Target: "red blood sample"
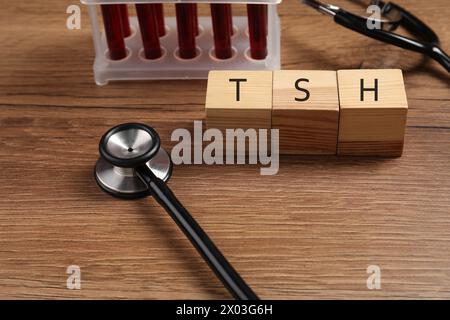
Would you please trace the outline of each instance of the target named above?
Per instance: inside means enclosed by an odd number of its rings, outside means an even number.
[[[249,28],[250,46],[250,54],[253,59],[265,59],[267,55],[267,5],[253,4],[247,4],[248,24]]]
[[[148,59],[156,59],[161,57],[162,53],[160,44],[158,27],[157,18],[157,8],[155,4],[136,4],[136,10],[140,28],[144,49],[145,57]]]
[[[129,37],[131,34],[130,22],[129,21],[128,9],[126,4],[119,4],[120,8],[121,16],[121,20],[124,37]]]
[[[229,4],[210,4],[213,29],[214,41],[214,46],[215,56],[219,59],[226,59],[231,58],[232,54],[231,45],[231,41],[230,22],[229,15],[231,12]]]
[[[196,3],[193,3],[192,8],[192,14],[194,17],[194,22],[193,20],[194,25],[195,35],[198,36],[199,34],[199,30],[198,13],[198,8]]]
[[[232,8],[231,4],[227,4],[227,9],[228,11],[227,15],[229,19],[230,31],[230,35],[233,35],[234,33],[233,23],[232,18]]]
[[[177,26],[178,38],[179,52],[179,56],[184,59],[191,59],[195,57],[197,53],[196,51],[196,47],[194,22],[195,18],[193,14],[193,10],[194,4],[190,3],[178,3],[175,5],[176,11]]]
[[[102,14],[107,42],[109,50],[109,56],[111,60],[119,60],[125,58],[127,55],[127,51],[125,45],[123,32],[121,22],[121,11],[119,5],[101,5]]]
[[[158,32],[160,37],[164,36],[166,33],[165,25],[164,14],[163,4],[161,3],[156,3],[158,4],[154,4],[156,8],[156,17],[158,25]]]

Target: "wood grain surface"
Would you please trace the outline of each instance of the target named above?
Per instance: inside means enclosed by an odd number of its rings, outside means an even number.
[[[301,5],[295,0],[285,0],[279,7],[282,26],[282,65],[284,69],[329,70],[356,68],[403,68],[409,107],[404,155],[399,159],[385,159],[324,156],[282,157],[279,174],[261,177],[258,166],[219,166],[189,165],[176,167],[169,185],[261,298],[309,299],[450,298],[450,77],[438,64],[419,55],[379,43],[337,26],[329,19]],[[0,12],[0,42],[2,46],[0,65],[0,298],[57,298],[222,299],[230,296],[163,210],[153,200],[123,201],[114,199],[99,190],[93,177],[93,167],[98,156],[97,144],[102,133],[112,125],[127,121],[141,121],[152,125],[160,132],[164,147],[171,149],[170,134],[175,128],[192,128],[193,122],[204,118],[206,81],[166,81],[113,83],[102,88],[95,85],[92,72],[93,48],[86,8],[82,7],[82,30],[65,29],[66,7],[78,1],[52,0],[42,2],[18,0],[5,5]],[[401,5],[416,13],[440,35],[443,48],[450,50],[449,6],[447,0],[395,0]],[[81,290],[68,290],[66,269],[70,264],[81,267]],[[366,269],[370,264],[381,267],[381,290],[368,290]],[[344,0],[335,0],[335,4],[355,7]]]

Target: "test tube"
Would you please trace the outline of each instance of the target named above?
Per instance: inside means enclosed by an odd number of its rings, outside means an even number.
[[[109,50],[109,56],[111,60],[119,60],[125,58],[127,55],[127,51],[125,45],[123,32],[121,22],[121,11],[119,5],[101,5],[101,8],[103,19],[106,37]]]
[[[210,3],[212,21],[214,41],[214,48],[215,56],[219,59],[227,59],[232,57],[231,41],[230,23],[229,14],[232,12],[229,8],[231,4],[216,4]]]
[[[199,30],[198,13],[198,8],[196,3],[193,3],[192,8],[192,14],[194,18],[193,20],[194,25],[195,35],[198,36],[199,34]]]
[[[164,36],[166,33],[165,24],[164,13],[163,4],[161,3],[156,3],[155,5],[154,3],[156,10],[156,17],[158,25],[158,32],[160,37]]]
[[[265,59],[267,55],[267,5],[255,4],[247,4],[248,25],[249,29],[250,45],[250,52],[251,58],[256,59]]]
[[[184,59],[191,59],[195,57],[197,53],[196,51],[196,47],[194,22],[195,18],[193,14],[193,3],[175,3],[176,12],[177,26],[178,38],[179,52],[179,56]]]
[[[230,26],[230,34],[231,36],[235,33],[234,32],[232,17],[232,8],[231,4],[228,4],[226,8],[227,8],[227,15],[229,20],[228,22]]]
[[[122,28],[124,37],[128,37],[131,35],[131,31],[129,19],[128,10],[127,4],[119,4],[120,7],[121,17]]]
[[[139,23],[144,49],[145,57],[148,59],[155,59],[160,58],[162,54],[159,37],[159,33],[157,19],[157,6],[154,4],[136,4],[136,11]]]

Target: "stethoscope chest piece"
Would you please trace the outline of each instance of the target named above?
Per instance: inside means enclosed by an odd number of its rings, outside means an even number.
[[[172,163],[168,154],[164,149],[160,147],[160,140],[158,135],[151,127],[136,123],[127,123],[115,127],[106,132],[102,138],[99,145],[100,157],[97,162],[95,168],[95,177],[98,185],[106,192],[114,196],[122,198],[134,199],[151,195],[151,192],[138,176],[135,172],[135,168],[140,165],[145,165],[152,171],[155,176],[166,182],[170,178],[172,171]]]
[[[232,295],[238,299],[252,300],[259,299],[226,259],[208,236],[184,207],[166,183],[172,172],[172,162],[167,152],[160,147],[160,138],[154,129],[143,124],[135,123],[128,123],[114,127],[105,133],[101,139],[99,146],[100,157],[95,166],[95,179],[102,190],[110,194],[122,198],[134,199],[151,195],[165,210],[177,224]]]

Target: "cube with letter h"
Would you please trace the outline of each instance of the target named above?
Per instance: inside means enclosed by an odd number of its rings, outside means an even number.
[[[392,156],[400,156],[402,153],[408,105],[404,85],[402,71],[397,69],[381,70],[362,70],[338,70],[338,81],[340,105],[340,113],[338,147],[337,155]]]

